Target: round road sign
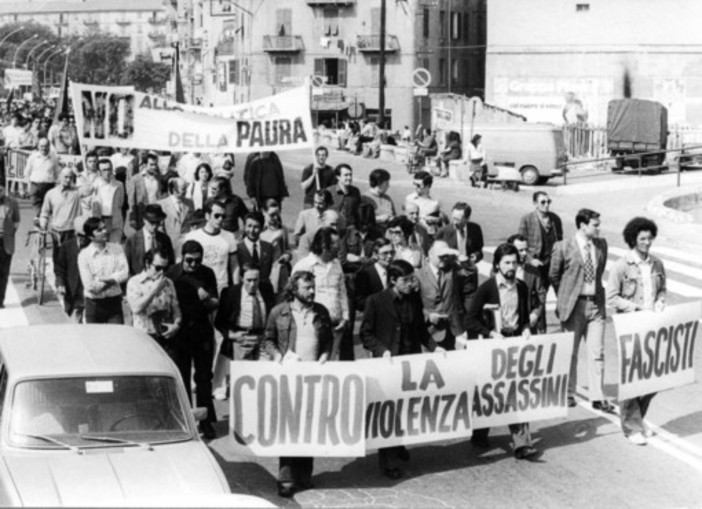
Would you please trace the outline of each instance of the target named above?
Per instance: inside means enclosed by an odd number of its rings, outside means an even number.
[[[365,112],[365,104],[361,102],[355,102],[350,105],[347,110],[348,116],[351,118],[356,119],[364,116]]]
[[[320,87],[324,86],[325,82],[325,77],[320,75],[314,75],[312,78],[312,85],[315,87]]]
[[[431,79],[431,73],[427,69],[423,68],[418,68],[413,71],[412,79],[413,77],[413,82],[415,87],[426,87],[430,85]]]

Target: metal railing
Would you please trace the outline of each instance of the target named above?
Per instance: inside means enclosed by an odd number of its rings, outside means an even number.
[[[294,52],[303,50],[303,44],[302,37],[294,35],[286,36],[277,36],[265,35],[263,38],[263,51],[281,51]]]

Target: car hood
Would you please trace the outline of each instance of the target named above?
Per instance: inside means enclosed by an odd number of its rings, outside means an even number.
[[[186,443],[154,446],[153,451],[138,447],[86,449],[84,455],[66,451],[36,451],[14,455],[6,455],[4,459],[23,505],[28,506],[111,506],[130,505],[129,501],[193,494],[221,494],[230,492],[222,483],[221,472],[203,443],[194,441]]]

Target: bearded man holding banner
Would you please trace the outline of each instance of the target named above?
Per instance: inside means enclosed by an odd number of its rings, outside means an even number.
[[[630,253],[618,260],[610,272],[607,288],[607,303],[618,312],[661,311],[665,308],[666,288],[666,275],[662,261],[650,253],[651,244],[657,235],[657,225],[652,221],[643,217],[635,217],[628,222],[623,231],[624,240],[631,249]],[[633,445],[647,445],[647,438],[652,436],[652,432],[645,426],[644,419],[650,403],[655,393],[620,401],[621,426],[625,435]]]
[[[527,338],[530,334],[529,292],[527,285],[515,276],[519,262],[519,252],[515,246],[506,243],[498,246],[493,256],[493,268],[495,275],[479,286],[467,311],[466,327],[470,338],[475,339],[480,336],[496,339],[523,335]],[[508,426],[512,436],[515,458],[531,460],[539,456],[541,451],[532,446],[529,423],[515,423]],[[488,440],[489,428],[473,430],[471,442],[474,446],[481,448],[491,447]]]
[[[315,301],[315,276],[309,271],[298,271],[291,276],[285,291],[286,301],[276,306],[271,310],[264,333],[263,348],[271,359],[276,362],[310,362],[315,361],[323,363],[329,359],[333,342],[332,322],[326,308]],[[311,478],[313,469],[313,457],[281,457],[279,461],[278,486],[278,495],[289,499],[295,492],[312,488]]]

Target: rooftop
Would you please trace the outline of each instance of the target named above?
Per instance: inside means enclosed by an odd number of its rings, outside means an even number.
[[[163,0],[38,0],[8,1],[0,0],[0,15],[15,14],[40,14],[63,13],[80,13],[87,12],[94,13],[101,12],[158,11],[164,9]]]
[[[87,325],[67,324],[20,327],[0,330],[0,353],[11,379],[42,377],[54,377],[90,375],[91,376],[127,374],[153,374],[157,373],[177,375],[178,371],[165,353],[148,335],[131,327],[118,325]]]

